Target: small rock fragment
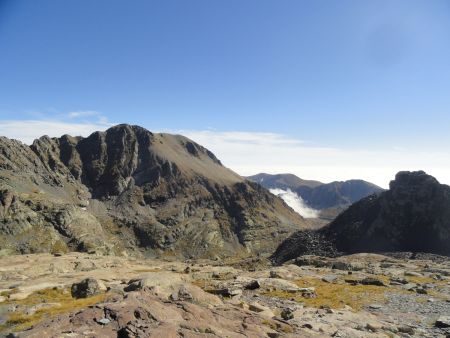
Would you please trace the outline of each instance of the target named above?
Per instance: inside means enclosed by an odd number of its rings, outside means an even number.
[[[97,323],[104,325],[106,325],[110,323],[111,321],[110,319],[106,318],[102,318],[98,320],[97,319]]]
[[[369,307],[369,309],[376,310],[382,309],[383,307],[382,305],[378,304],[370,304]]]
[[[373,332],[376,332],[382,329],[382,327],[379,323],[371,322],[372,323],[367,323],[366,325],[366,329]]]
[[[435,325],[436,327],[443,328],[449,328],[450,326],[450,316],[441,316],[436,320]]]
[[[322,281],[329,283],[335,283],[337,281],[338,277],[337,275],[327,275],[322,278]]]
[[[384,282],[379,279],[371,277],[367,277],[365,278],[359,282],[360,284],[365,285],[383,286],[385,286]]]
[[[409,326],[404,325],[402,326],[397,327],[398,332],[403,333],[409,334],[410,335],[414,335],[415,333],[414,329],[413,328]]]
[[[250,290],[255,290],[260,288],[261,287],[260,283],[256,280],[253,281],[249,283],[245,286],[245,289]]]
[[[404,274],[406,276],[417,277],[421,277],[424,276],[420,273],[413,271],[405,271]]]
[[[294,315],[291,309],[286,308],[284,309],[283,309],[281,313],[281,317],[285,320],[289,320],[294,318]]]
[[[189,301],[193,299],[193,297],[192,295],[183,284],[179,289],[178,292],[178,299],[183,300]]]

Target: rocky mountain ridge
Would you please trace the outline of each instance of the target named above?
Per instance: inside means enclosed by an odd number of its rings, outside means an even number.
[[[280,245],[273,257],[275,261],[279,263],[305,254],[314,253],[333,256],[339,253],[372,252],[421,252],[445,255],[450,255],[450,187],[440,183],[433,177],[422,171],[415,172],[399,172],[390,184],[390,189],[378,195],[372,195],[355,203],[335,219],[332,223],[317,231],[300,231],[294,234]]]
[[[277,242],[299,228],[308,227],[308,223],[281,200],[258,185],[246,180],[222,165],[210,151],[183,136],[152,133],[138,126],[119,125],[102,132],[96,132],[86,138],[65,135],[60,138],[42,137],[29,146],[18,141],[0,138],[0,250],[4,252],[47,252],[62,250],[94,251],[119,254],[141,251],[151,255],[164,255],[185,257],[220,256],[253,253],[269,253]]]
[[[319,211],[319,218],[330,221],[334,219],[338,214],[357,201],[372,194],[382,192],[383,189],[369,182],[362,180],[337,181],[329,183],[324,183],[312,180],[304,180],[292,174],[269,174],[262,173],[247,177],[247,178],[259,184],[268,189],[275,189],[290,190],[300,196],[306,206],[315,210]]]

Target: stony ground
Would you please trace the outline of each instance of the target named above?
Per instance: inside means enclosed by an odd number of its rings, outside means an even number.
[[[215,261],[177,262],[70,253],[57,257],[47,254],[2,257],[0,268],[0,336],[11,337],[332,337],[450,337],[450,260],[395,258],[379,255],[360,254],[331,259],[314,256],[305,256],[279,267],[274,267],[262,259],[241,260],[222,262]]]

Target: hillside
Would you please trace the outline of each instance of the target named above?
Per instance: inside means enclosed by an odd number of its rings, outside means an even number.
[[[300,231],[294,234],[281,245],[273,256],[275,261],[279,263],[300,255],[314,253],[324,255],[334,255],[340,253],[375,252],[421,252],[444,255],[450,255],[450,187],[439,183],[436,179],[422,171],[416,172],[399,172],[390,184],[390,189],[380,194],[367,197],[354,204],[341,214],[331,223],[318,231]]]
[[[258,185],[244,179],[224,166],[210,151],[180,135],[158,134],[137,126],[119,125],[102,132],[96,132],[86,138],[65,135],[60,138],[41,137],[30,146],[14,140],[0,137],[0,248],[2,252],[21,253],[75,250],[122,254],[142,251],[149,255],[188,257],[215,257],[253,253],[267,253],[273,250],[279,242],[294,231],[308,226],[307,222],[286,205],[283,201]]]

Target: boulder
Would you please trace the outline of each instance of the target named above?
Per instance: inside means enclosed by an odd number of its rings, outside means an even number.
[[[337,281],[338,277],[337,275],[327,275],[322,278],[322,281],[329,283],[335,283]]]
[[[287,320],[293,319],[294,318],[294,314],[292,310],[287,308],[286,308],[281,311],[281,315],[282,319]]]
[[[444,316],[446,315],[442,316],[441,316],[436,320],[435,325],[436,327],[443,328],[449,328],[450,326],[450,316]]]
[[[71,288],[71,294],[73,298],[85,298],[93,296],[101,293],[105,291],[106,289],[105,285],[100,281],[96,279],[92,278],[87,278],[78,283],[74,283]]]
[[[384,282],[377,278],[371,277],[367,277],[358,282],[361,283],[359,284],[366,285],[383,286],[385,286]]]
[[[183,284],[179,289],[178,292],[173,293],[169,298],[174,301],[191,301],[193,300],[193,296]]]

